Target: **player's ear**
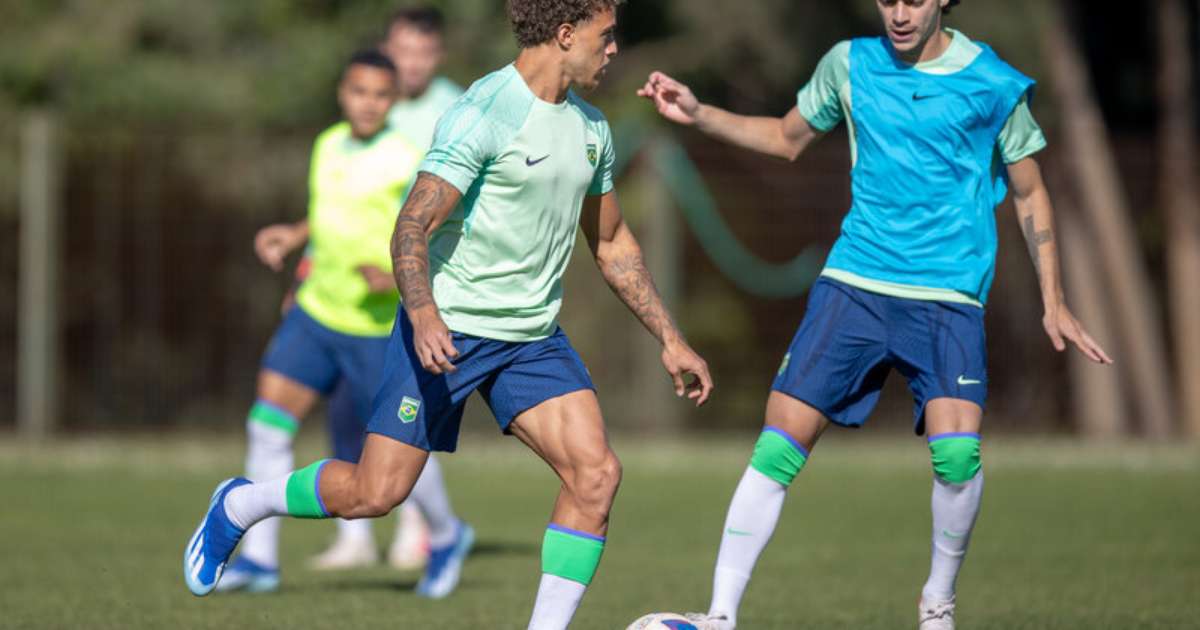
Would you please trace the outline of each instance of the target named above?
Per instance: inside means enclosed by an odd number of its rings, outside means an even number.
[[[565,51],[572,48],[576,34],[576,29],[575,25],[569,23],[559,24],[556,30],[555,38],[560,48]]]

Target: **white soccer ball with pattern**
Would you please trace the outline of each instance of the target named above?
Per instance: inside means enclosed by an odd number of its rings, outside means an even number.
[[[681,615],[673,613],[651,613],[636,620],[628,626],[626,630],[698,630],[694,624]]]

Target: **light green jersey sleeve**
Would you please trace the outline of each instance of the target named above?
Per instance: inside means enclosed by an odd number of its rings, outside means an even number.
[[[1001,156],[1005,164],[1011,164],[1021,160],[1047,147],[1047,141],[1040,127],[1032,115],[1028,102],[1028,93],[1020,99],[998,136],[998,144]]]
[[[831,130],[844,118],[844,111],[841,100],[841,94],[848,85],[851,41],[847,40],[838,43],[821,59],[811,79],[797,94],[797,107],[799,112],[814,129],[823,132]]]
[[[598,163],[592,182],[587,192],[588,195],[605,195],[614,188],[615,149],[610,127],[605,120],[601,125],[601,145],[598,149]]]

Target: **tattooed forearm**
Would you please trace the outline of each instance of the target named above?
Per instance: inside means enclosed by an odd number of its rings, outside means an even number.
[[[613,290],[650,332],[661,342],[665,343],[677,335],[676,327],[664,306],[658,291],[640,253],[632,253],[617,257],[601,264],[602,275]]]
[[[1040,280],[1041,277],[1042,266],[1041,259],[1041,246],[1053,242],[1054,238],[1052,230],[1047,228],[1039,231],[1035,231],[1034,220],[1033,214],[1028,214],[1023,217],[1022,224],[1022,230],[1033,264]]]
[[[437,216],[447,202],[445,187],[449,185],[437,178],[421,172],[397,219],[391,245],[394,275],[405,306],[410,311],[434,304],[429,273],[428,237],[434,226],[433,217]]]

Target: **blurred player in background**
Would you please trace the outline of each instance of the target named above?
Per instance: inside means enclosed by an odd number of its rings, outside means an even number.
[[[529,627],[536,630],[566,629],[598,567],[605,543],[609,512],[620,481],[620,464],[611,449],[591,378],[556,320],[562,297],[562,278],[580,227],[606,282],[661,344],[663,362],[677,393],[703,405],[713,388],[705,362],[689,348],[664,306],[643,261],[639,245],[622,217],[613,187],[614,146],[607,120],[570,88],[595,88],[615,53],[616,0],[508,0],[508,14],[521,51],[515,62],[478,80],[440,120],[431,149],[396,224],[392,245],[396,281],[403,295],[403,312],[398,314],[363,456],[357,465],[325,459],[269,482],[252,483],[240,478],[220,483],[185,553],[185,580],[194,595],[208,594],[247,526],[279,514],[302,518],[365,517],[382,515],[406,498],[432,450],[454,451],[466,397],[479,390],[503,431],[516,436],[550,466],[562,481],[543,539],[541,578]],[[444,559],[435,548],[428,566],[458,565],[455,555]]]
[[[380,47],[396,66],[399,80],[397,98],[388,116],[389,130],[405,136],[423,155],[431,143],[437,121],[463,90],[451,80],[437,74],[445,57],[445,31],[443,14],[434,7],[417,7],[398,10],[390,20],[385,38]],[[338,536],[328,549],[312,559],[312,567],[320,569],[341,569],[373,565],[378,561],[378,553],[371,532],[371,521],[366,519],[354,521],[339,519]],[[419,509],[407,502],[398,508],[397,526],[387,554],[388,562],[397,569],[409,570],[423,567],[429,555],[429,531]],[[346,395],[346,388],[339,385],[327,402],[334,458],[356,462],[364,441],[367,417],[354,414],[355,407]]]
[[[387,115],[394,101],[398,79],[391,59],[376,51],[357,52],[346,66],[338,88],[338,101],[346,119],[321,133],[314,146],[310,175],[310,201],[307,221],[267,227],[256,236],[256,251],[265,264],[278,271],[289,253],[310,242],[309,272],[265,354],[259,376],[258,399],[248,417],[247,477],[266,480],[285,474],[293,467],[292,441],[302,419],[321,395],[329,395],[340,382],[349,394],[337,404],[353,407],[341,411],[354,419],[368,417],[383,365],[389,335],[399,298],[390,270],[387,237],[422,154],[404,136],[388,129]],[[279,585],[278,543],[279,519],[269,519],[247,532],[242,554],[232,563],[220,583],[220,590],[272,591]],[[450,507],[437,463],[429,464],[411,496],[430,524],[431,545],[449,545],[470,537],[470,528],[457,519]],[[361,448],[361,440],[339,447],[347,461],[357,461]],[[356,523],[342,522],[341,529],[356,527]]]
[[[1051,206],[1034,154],[1047,144],[1027,105],[1033,82],[1004,62],[990,48],[942,25],[942,15],[959,0],[875,0],[887,35],[839,43],[822,59],[811,81],[798,93],[797,105],[781,118],[740,116],[699,102],[688,87],[661,73],[653,73],[639,94],[653,101],[661,115],[734,145],[792,160],[843,119],[850,125],[853,202],[820,279],[813,285],[804,319],[782,363],[767,402],[765,426],[730,505],[715,570],[713,599],[708,615],[694,615],[700,628],[723,630],[735,627],[738,606],[755,563],[776,527],[786,492],[829,423],[860,427],[873,408],[887,374],[894,368],[906,378],[915,398],[914,427],[919,435],[927,430],[933,470],[931,572],[920,593],[918,625],[923,630],[954,628],[955,583],[978,512],[983,484],[980,455],[980,431],[987,383],[983,307],[993,276],[997,242],[994,211],[1012,185],[1017,213],[1039,278],[1045,312],[1042,324],[1057,351],[1069,341],[1096,363],[1112,362],[1080,325],[1063,301]]]

